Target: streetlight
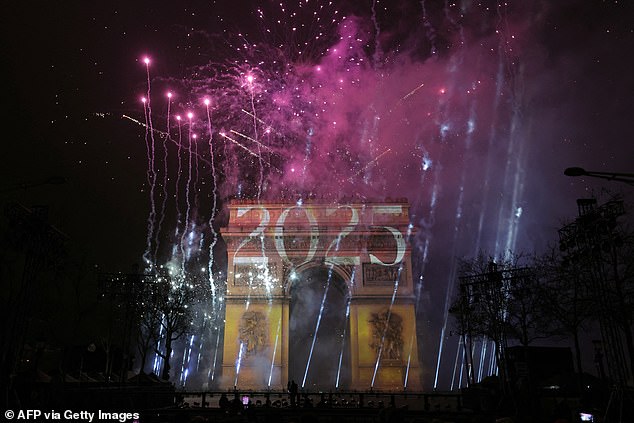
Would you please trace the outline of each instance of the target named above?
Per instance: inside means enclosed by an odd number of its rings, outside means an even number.
[[[601,172],[588,171],[580,167],[569,167],[564,170],[564,175],[573,177],[582,176],[594,177],[604,179],[623,182],[630,185],[634,185],[634,174],[630,173]]]

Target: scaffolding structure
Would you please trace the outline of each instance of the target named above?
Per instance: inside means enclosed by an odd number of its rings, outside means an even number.
[[[615,305],[619,303],[622,293],[618,286],[619,280],[614,273],[614,256],[621,242],[617,229],[617,218],[625,214],[623,200],[616,198],[598,207],[596,199],[577,199],[578,215],[575,221],[559,229],[560,249],[564,255],[564,259],[575,262],[580,265],[582,274],[581,280],[588,296],[593,297],[600,328],[602,353],[606,360],[609,379],[614,386],[606,412],[606,417],[612,405],[617,407],[617,413],[622,415],[623,397],[628,379],[628,368],[624,348],[622,327],[615,312]],[[622,420],[617,417],[617,422]]]
[[[468,380],[470,384],[475,383],[472,347],[473,336],[470,319],[472,313],[480,315],[487,321],[487,336],[494,342],[496,361],[505,388],[508,381],[508,376],[505,364],[505,357],[507,344],[506,327],[509,302],[513,294],[513,288],[520,279],[534,279],[533,269],[526,267],[501,267],[491,261],[486,272],[473,275],[459,277],[460,295],[460,307],[464,308],[460,311],[465,364],[467,368]],[[467,307],[472,312],[466,312]]]

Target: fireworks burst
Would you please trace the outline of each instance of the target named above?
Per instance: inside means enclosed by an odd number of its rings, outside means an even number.
[[[148,82],[142,108],[145,121],[124,116],[145,127],[150,208],[145,262],[148,273],[168,263],[186,279],[193,273],[208,284],[211,304],[197,310],[199,328],[181,347],[181,370],[177,377],[184,386],[193,371],[207,375],[204,386],[214,379],[223,306],[224,276],[221,262],[215,258],[223,203],[227,198],[281,199],[301,203],[303,197],[315,196],[334,201],[345,197],[363,200],[407,195],[412,206],[412,224],[420,228],[415,237],[415,279],[421,282],[416,292],[421,292],[431,254],[449,251],[457,256],[465,252],[462,245],[494,246],[498,252],[512,249],[516,241],[522,195],[525,138],[522,128],[521,72],[518,67],[518,41],[523,34],[512,18],[518,10],[507,4],[491,8],[483,4],[431,6],[424,1],[407,7],[402,16],[375,1],[370,9],[337,8],[331,3],[305,0],[293,5],[262,6],[250,12],[257,23],[253,34],[226,30],[222,46],[209,46],[210,56],[222,59],[197,63],[180,79],[157,75],[150,79],[150,58],[143,59]],[[170,90],[164,106],[166,127],[158,131],[152,119],[151,85]],[[453,280],[441,280],[450,298]],[[200,356],[212,357],[205,368],[200,367]],[[442,229],[437,229],[435,219],[441,216],[446,222]],[[473,19],[487,23],[476,28],[468,24]],[[511,193],[508,199],[499,200],[498,191]],[[475,211],[465,218],[463,208],[472,207]],[[156,135],[162,140],[162,150],[156,149]],[[203,137],[209,148],[198,148]],[[180,86],[180,92],[172,91],[171,84]],[[453,267],[446,275],[455,276]]]

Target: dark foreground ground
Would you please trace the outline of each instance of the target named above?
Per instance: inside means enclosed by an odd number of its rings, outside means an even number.
[[[198,410],[194,409],[168,410],[155,411],[143,415],[141,421],[154,422],[291,422],[301,423],[326,422],[348,423],[357,422],[371,423],[378,422],[415,422],[419,423],[470,422],[496,422],[496,416],[481,413],[465,412],[458,413],[436,412],[426,412],[387,407],[383,409],[315,409],[311,410],[301,409],[278,409],[252,408],[239,413],[227,412],[217,409]]]
[[[72,384],[31,386],[20,395],[18,402],[9,401],[8,410],[53,410],[62,413],[67,410],[75,412],[107,412],[109,418],[95,421],[126,422],[279,422],[311,423],[315,422],[356,423],[410,422],[415,423],[483,423],[488,422],[521,423],[525,422],[556,423],[589,421],[598,422],[634,422],[634,398],[629,391],[618,397],[609,392],[595,393],[588,397],[549,392],[526,396],[502,397],[483,389],[457,392],[401,393],[377,392],[300,392],[294,399],[286,392],[269,391],[265,392],[239,391],[178,392],[172,384],[158,383],[146,386],[83,384]]]

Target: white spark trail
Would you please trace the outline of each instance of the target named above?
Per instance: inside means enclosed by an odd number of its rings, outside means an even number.
[[[256,157],[261,158],[257,153],[255,153],[237,141],[226,134],[224,133],[220,133],[220,134],[223,138],[228,140],[239,146],[241,148],[248,152],[249,154]]]
[[[217,192],[218,192],[214,153],[213,142],[213,135],[211,119],[208,102],[206,100],[206,109],[208,125],[210,158],[213,183],[213,187],[212,198],[213,198],[211,215],[208,223],[212,234],[212,240],[209,247],[209,253],[208,274],[212,296],[212,305],[214,313],[216,312],[216,288],[213,274],[214,252],[214,248],[217,242],[218,236],[214,227],[216,215],[217,201]]]
[[[248,140],[253,142],[259,146],[271,152],[273,152],[273,150],[269,147],[265,145],[253,138],[252,138],[245,134],[239,132],[232,129],[230,132],[242,137]]]

